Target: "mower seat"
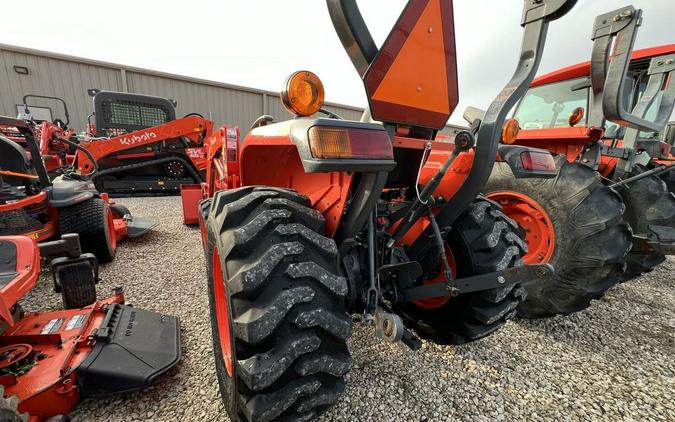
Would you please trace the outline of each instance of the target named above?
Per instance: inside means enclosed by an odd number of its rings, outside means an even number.
[[[2,236],[0,240],[0,299],[0,318],[10,325],[14,324],[11,309],[22,296],[36,284],[40,270],[40,259],[39,250],[33,239],[25,236]]]
[[[31,173],[30,158],[24,149],[17,143],[0,134],[0,169],[20,173]],[[21,177],[11,176],[4,175],[3,178],[4,183],[15,186],[23,185],[24,181]]]

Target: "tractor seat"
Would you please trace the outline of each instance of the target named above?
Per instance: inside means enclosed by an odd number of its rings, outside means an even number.
[[[2,135],[0,135],[0,170],[5,170],[20,173],[32,173],[29,156],[23,148],[17,143],[9,139]],[[15,186],[23,185],[25,181],[22,177],[10,176],[5,175],[3,178],[4,183]]]

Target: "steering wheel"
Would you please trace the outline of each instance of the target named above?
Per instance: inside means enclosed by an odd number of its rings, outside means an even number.
[[[189,113],[182,117],[184,117],[185,118],[193,116],[198,116],[196,117],[204,118],[204,116],[202,114],[194,112],[190,113]]]

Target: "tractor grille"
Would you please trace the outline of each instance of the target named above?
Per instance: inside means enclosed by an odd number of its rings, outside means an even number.
[[[115,99],[106,99],[101,103],[103,114],[103,124],[100,129],[109,137],[121,135],[128,132],[144,128],[160,125],[166,123],[170,120],[171,112],[164,106],[157,104],[150,104],[141,102]]]
[[[40,221],[29,213],[24,208],[0,213],[0,236],[11,235],[18,235],[42,229],[44,226]]]

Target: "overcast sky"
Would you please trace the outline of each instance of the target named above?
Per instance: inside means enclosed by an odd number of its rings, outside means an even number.
[[[241,85],[277,91],[288,74],[297,69],[311,69],[323,79],[328,101],[364,107],[366,100],[361,82],[334,32],[324,0],[193,0],[186,2],[123,0],[104,2],[78,0],[62,1],[33,0],[29,2],[3,1],[3,21],[0,27],[0,42],[10,44]],[[519,23],[522,9],[522,0],[454,0],[460,86],[460,103],[451,121],[461,123],[461,111],[467,104],[485,108],[508,80],[516,64],[522,33]],[[644,23],[638,35],[637,48],[675,42],[675,0],[579,0],[575,10],[551,26],[540,73],[590,58],[591,44],[589,37],[593,20],[596,15],[630,4],[643,9]],[[377,44],[382,43],[407,0],[358,0],[361,10]]]

